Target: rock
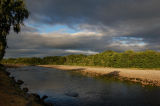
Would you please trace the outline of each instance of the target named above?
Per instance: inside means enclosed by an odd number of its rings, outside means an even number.
[[[73,97],[78,97],[80,95],[78,93],[74,92],[67,92],[69,93],[65,93],[65,95]]]
[[[8,72],[5,73],[9,76],[11,74]]]
[[[30,94],[35,97],[35,100],[39,103],[44,105],[45,106],[55,106],[51,103],[46,103],[44,100],[49,97],[45,95],[41,98],[40,97],[38,94],[34,93]]]
[[[33,96],[40,99],[40,96],[38,94],[34,93],[32,93]]]
[[[15,80],[15,78],[13,77],[10,78],[13,80]]]
[[[28,88],[24,88],[22,89],[24,92],[28,92],[29,91]]]
[[[44,106],[55,106],[51,103],[44,103]]]
[[[47,97],[48,98],[49,97],[45,95],[40,99],[44,101]]]
[[[23,85],[21,84],[25,83],[21,80],[17,80],[17,84],[19,85]]]
[[[41,100],[39,95],[35,93],[30,94],[35,97],[36,101],[40,101]]]

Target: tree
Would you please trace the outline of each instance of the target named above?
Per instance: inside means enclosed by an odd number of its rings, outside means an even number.
[[[9,33],[12,27],[13,29],[13,31],[17,33],[20,32],[20,28],[23,23],[24,19],[28,18],[29,14],[28,10],[26,9],[25,4],[23,0],[0,0],[0,60],[2,60],[4,56],[6,47],[7,47],[7,40],[6,38]]]

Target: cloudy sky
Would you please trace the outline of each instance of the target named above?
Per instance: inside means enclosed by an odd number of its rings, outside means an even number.
[[[160,51],[160,0],[25,0],[27,7],[30,12],[30,16],[29,19],[25,20],[25,26],[22,26],[22,31],[18,35],[11,32],[8,38],[8,44],[9,48],[7,50],[6,57],[31,57],[35,56],[39,57],[48,56],[60,55],[75,54],[93,54],[108,50],[120,51],[131,50],[141,51],[142,50],[150,49]]]

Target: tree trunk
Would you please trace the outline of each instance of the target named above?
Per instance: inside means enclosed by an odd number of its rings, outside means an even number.
[[[0,62],[2,60],[5,54],[5,50],[7,45],[6,41],[6,37],[2,37],[1,35],[0,40]]]

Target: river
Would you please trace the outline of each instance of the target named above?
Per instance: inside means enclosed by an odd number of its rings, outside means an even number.
[[[15,68],[8,68],[8,70],[11,74],[11,76],[14,76],[17,80],[19,79],[24,81],[24,84],[21,86],[29,88],[29,92],[32,93],[37,93],[42,96],[47,94],[48,98],[44,101],[52,103],[56,106],[160,106],[160,88],[158,87],[154,87],[146,86],[144,87],[139,84],[133,83],[124,82],[116,80],[107,79],[91,77],[84,76],[71,71],[65,71],[49,68],[40,67],[36,66],[23,66],[25,67]]]

